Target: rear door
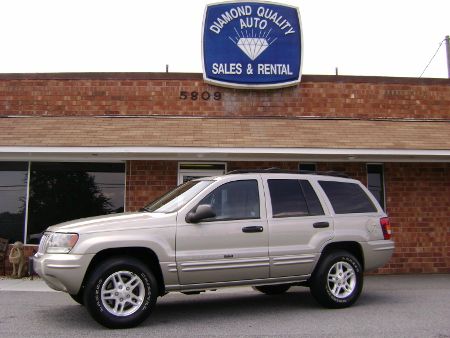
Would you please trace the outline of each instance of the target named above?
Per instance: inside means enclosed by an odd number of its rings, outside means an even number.
[[[326,212],[326,207],[318,197],[311,183],[306,179],[300,179],[279,175],[281,176],[264,181],[266,191],[269,232],[270,277],[282,277],[306,275],[311,273],[316,261],[320,255],[320,247],[333,237],[333,218]]]

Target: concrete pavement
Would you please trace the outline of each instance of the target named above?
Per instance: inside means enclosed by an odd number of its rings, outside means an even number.
[[[46,285],[46,283],[41,279],[36,277],[32,280],[29,278],[18,279],[14,279],[6,277],[0,277],[0,291],[21,291],[44,292],[57,292]]]
[[[0,282],[0,337],[63,337],[68,338],[103,337],[107,338],[116,337],[208,337],[247,338],[262,337],[279,338],[283,337],[370,338],[388,337],[409,338],[450,338],[450,301],[450,274],[436,275],[414,275],[366,276],[364,289],[358,302],[350,308],[335,310],[324,309],[315,302],[307,288],[293,287],[285,295],[267,296],[246,287],[231,288],[189,296],[175,292],[159,298],[153,313],[149,319],[136,328],[121,330],[108,330],[99,325],[90,317],[86,308],[77,304],[66,294],[61,292],[22,292],[6,291],[5,288],[27,286],[26,291],[44,286],[44,291],[50,291],[43,284],[42,280],[28,281],[9,280]]]

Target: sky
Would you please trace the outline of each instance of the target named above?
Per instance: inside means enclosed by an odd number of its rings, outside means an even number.
[[[167,0],[161,1],[135,0],[0,0],[0,73],[93,72],[164,72],[167,64],[170,72],[202,72],[201,57],[201,29],[205,5],[216,1],[192,0]],[[299,8],[303,33],[303,74],[335,74],[336,66],[340,75],[419,77],[445,37],[450,34],[450,0],[281,0],[276,2],[293,5]],[[444,42],[423,77],[447,78],[446,47]]]

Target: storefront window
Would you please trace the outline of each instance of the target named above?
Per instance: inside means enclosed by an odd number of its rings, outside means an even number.
[[[26,204],[27,185],[28,173],[28,163],[24,162],[0,162],[0,237],[9,239],[12,242],[24,240],[24,231]]]
[[[120,212],[124,210],[125,165],[120,163],[32,163],[30,171],[30,192],[28,212],[27,243],[38,243],[42,233],[48,226],[67,221],[80,218]]]

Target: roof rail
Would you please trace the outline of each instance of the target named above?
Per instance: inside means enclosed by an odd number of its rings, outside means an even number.
[[[259,169],[240,169],[227,172],[226,175],[235,174],[258,173],[275,173],[298,174],[302,174],[319,175],[339,177],[346,178],[351,178],[346,174],[341,172],[333,171],[318,171],[298,170],[298,171],[282,169],[281,168],[271,167],[273,168]]]

